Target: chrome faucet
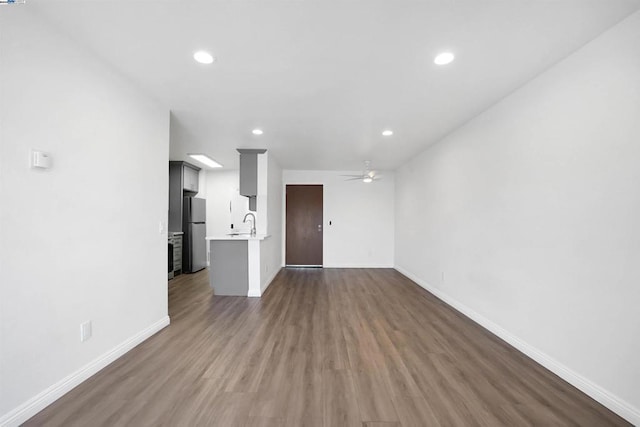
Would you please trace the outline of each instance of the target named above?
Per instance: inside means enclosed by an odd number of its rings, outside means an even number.
[[[252,213],[250,212],[246,214],[243,220],[243,224],[247,222],[247,217],[251,215],[252,221],[251,235],[254,236],[256,235],[256,222],[255,215]]]

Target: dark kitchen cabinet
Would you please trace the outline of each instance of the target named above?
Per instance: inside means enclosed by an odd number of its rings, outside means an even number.
[[[179,161],[169,161],[169,213],[168,230],[173,232],[182,231],[183,223],[182,219],[183,213],[183,196],[195,196],[198,191],[198,177],[200,168],[187,162]]]
[[[183,166],[183,190],[188,192],[197,193],[199,190],[199,182],[198,178],[199,174],[199,168],[197,169],[186,163]]]

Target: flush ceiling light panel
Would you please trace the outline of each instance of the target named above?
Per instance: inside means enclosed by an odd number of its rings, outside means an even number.
[[[214,63],[215,59],[209,52],[203,51],[196,51],[193,56],[195,61],[202,64],[209,64]]]
[[[222,166],[221,164],[204,154],[188,154],[190,157],[199,162],[211,168],[221,168]]]
[[[442,52],[435,57],[434,62],[437,65],[446,65],[450,63],[455,59],[455,55],[453,53],[449,52]]]
[[[254,135],[262,135],[263,133],[264,132],[260,129],[253,129],[252,132]]]
[[[391,136],[393,135],[393,131],[389,129],[385,130],[382,133],[383,136]]]

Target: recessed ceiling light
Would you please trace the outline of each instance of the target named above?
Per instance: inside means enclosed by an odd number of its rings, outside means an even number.
[[[264,132],[260,129],[253,129],[252,132],[254,135],[262,135],[263,133]]]
[[[445,65],[451,63],[454,59],[455,57],[453,53],[449,52],[442,52],[435,57],[434,62],[435,64],[440,65]]]
[[[223,166],[222,165],[204,154],[188,154],[190,157],[199,162],[211,168],[220,168]]]
[[[384,130],[382,133],[383,136],[389,136],[393,135],[393,132],[394,131],[386,129],[388,130]]]
[[[193,56],[196,61],[202,64],[210,64],[214,62],[215,58],[209,53],[205,51],[196,51]]]

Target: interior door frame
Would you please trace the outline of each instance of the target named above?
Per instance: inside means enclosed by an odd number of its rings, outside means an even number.
[[[320,183],[308,183],[284,182],[283,185],[283,240],[282,250],[283,264],[286,268],[323,268],[324,264],[324,209],[324,184]],[[298,264],[288,264],[287,261],[287,188],[291,186],[311,186],[320,187],[322,190],[322,220],[321,224],[322,228],[321,251],[322,262],[319,264],[302,265]]]

